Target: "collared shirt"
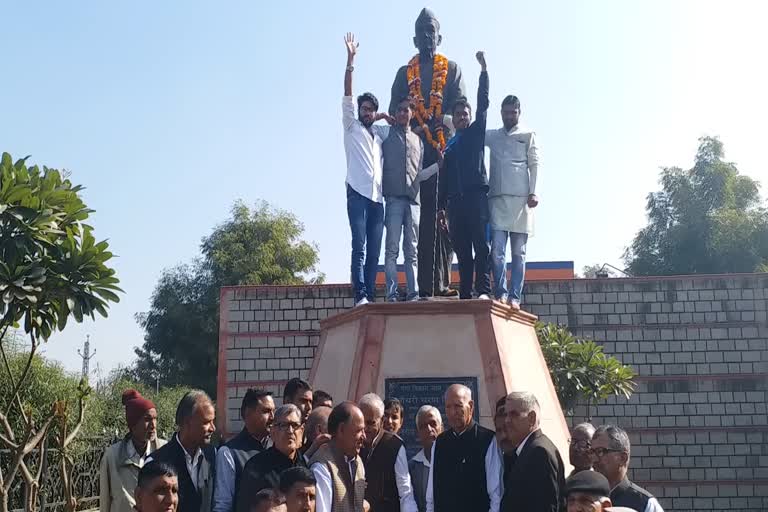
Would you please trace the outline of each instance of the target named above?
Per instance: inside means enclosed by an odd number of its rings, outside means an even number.
[[[128,439],[126,444],[126,448],[127,454],[129,459],[135,463],[139,467],[143,467],[146,459],[150,453],[151,443],[147,443],[145,450],[143,454],[139,454],[136,449],[132,440]]]
[[[325,464],[321,463],[314,463],[310,469],[311,469],[317,481],[316,488],[316,512],[331,512],[333,503],[333,487],[332,478],[329,470]],[[356,458],[349,458],[345,456],[345,459],[349,468],[350,474],[353,482],[356,474]]]
[[[535,227],[535,219],[534,210],[527,206],[528,195],[535,194],[539,161],[539,154],[535,133],[518,125],[508,132],[504,127],[486,132],[485,144],[490,148],[489,196],[489,208],[491,229],[496,230],[533,235]]]
[[[221,446],[217,452],[216,463],[216,479],[215,483],[213,512],[231,512],[235,505],[234,501],[236,488],[236,476],[237,472],[234,457],[231,450],[226,446]],[[271,437],[267,436],[260,441],[265,450],[272,446],[272,442]]]
[[[421,464],[428,468],[431,468],[431,461],[427,459],[424,449],[422,449],[410,460],[412,460]]]
[[[204,456],[202,450],[198,447],[194,454],[190,455],[176,435],[175,439],[181,447],[184,453],[187,470],[194,485],[196,490],[200,490],[199,473],[200,467]]]
[[[489,512],[499,512],[500,508],[501,498],[504,492],[503,487],[503,463],[501,450],[494,435],[494,437],[486,452],[485,458],[486,486],[490,502]],[[427,508],[427,512],[435,512],[434,505],[434,497],[433,482],[434,466],[430,464],[430,470],[427,488],[427,496],[426,500]],[[432,443],[431,460],[435,460],[435,447],[437,443]],[[468,429],[460,433],[453,432],[453,435],[461,436],[471,429]]]
[[[519,458],[519,456],[528,440],[534,432],[530,432],[518,446],[516,449],[516,454]]]
[[[535,194],[539,161],[539,150],[534,132],[519,125],[508,131],[503,127],[486,131],[485,144],[490,150],[489,189],[489,197],[500,195],[508,195],[526,197],[531,194]]]
[[[344,146],[346,155],[347,169],[346,183],[357,192],[372,201],[381,203],[383,199],[382,192],[382,178],[383,160],[382,143],[387,138],[389,131],[389,126],[372,125],[369,130],[355,117],[355,106],[352,96],[344,96],[342,102],[342,117],[344,132]]]

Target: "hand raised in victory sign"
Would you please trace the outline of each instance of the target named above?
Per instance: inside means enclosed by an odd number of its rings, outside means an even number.
[[[355,41],[354,34],[350,32],[345,36],[344,40],[347,51],[348,57],[348,62],[351,64],[357,52],[359,46],[359,42]]]
[[[483,51],[478,51],[476,54],[476,58],[480,65],[481,65],[481,69],[484,71],[486,70],[486,66],[485,55]]]

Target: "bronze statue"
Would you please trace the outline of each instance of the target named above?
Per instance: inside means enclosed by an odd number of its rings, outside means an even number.
[[[393,116],[397,105],[403,98],[410,97],[415,102],[414,129],[421,134],[424,144],[424,168],[437,161],[437,151],[443,149],[449,134],[443,132],[442,115],[450,111],[454,103],[466,95],[460,67],[456,63],[437,53],[437,49],[442,39],[439,22],[431,10],[424,8],[416,19],[414,43],[419,52],[409,63],[398,70],[393,84],[389,112]],[[453,253],[447,231],[439,226],[436,217],[438,174],[421,183],[421,206],[418,251],[418,283],[421,296],[439,295],[444,296],[455,295],[455,291],[449,289]]]

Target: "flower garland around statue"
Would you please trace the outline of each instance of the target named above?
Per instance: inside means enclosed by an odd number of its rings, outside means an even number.
[[[432,82],[431,86],[429,108],[425,108],[425,100],[421,91],[421,80],[419,55],[414,56],[407,65],[407,78],[410,99],[414,109],[414,117],[423,130],[427,140],[436,150],[443,150],[446,145],[442,123],[437,123],[434,136],[426,123],[433,119],[441,119],[443,114],[442,108],[443,102],[443,91],[446,84],[448,71],[448,60],[444,55],[436,54],[434,58]]]

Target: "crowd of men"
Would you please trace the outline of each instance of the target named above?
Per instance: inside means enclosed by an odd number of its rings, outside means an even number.
[[[123,394],[128,434],[106,450],[101,462],[101,512],[444,512],[585,512],[631,510],[638,512],[663,512],[655,497],[626,478],[630,459],[630,443],[626,432],[617,426],[581,424],[573,428],[569,446],[569,457],[573,468],[566,480],[566,468],[557,449],[540,427],[541,409],[533,393],[514,392],[496,402],[495,432],[474,421],[475,405],[471,390],[462,384],[450,385],[445,394],[445,411],[425,403],[414,418],[405,418],[402,404],[396,399],[383,400],[373,392],[362,396],[357,403],[346,401],[334,406],[332,397],[297,378],[286,383],[281,407],[276,407],[271,392],[249,388],[240,404],[243,430],[217,449],[212,444],[216,418],[213,402],[202,390],[190,390],[179,402],[176,413],[176,432],[168,442],[157,438],[157,412],[153,403],[132,389]],[[398,434],[404,421],[414,421],[421,450],[408,461],[406,447]]]

